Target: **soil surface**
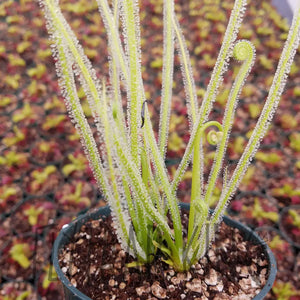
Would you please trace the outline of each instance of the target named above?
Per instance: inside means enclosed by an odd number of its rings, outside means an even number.
[[[112,227],[112,221],[110,216],[103,220],[94,220],[87,222],[75,236],[72,242],[65,247],[60,256],[60,264],[63,271],[75,287],[93,299],[141,299],[177,299],[252,299],[266,283],[268,274],[268,263],[260,245],[255,245],[248,241],[244,241],[238,230],[230,227],[222,223],[212,246],[205,256],[186,273],[177,273],[160,259],[164,258],[158,252],[152,265],[129,269],[126,265],[134,260],[122,250]],[[187,225],[188,219],[186,213],[183,218],[183,226]]]

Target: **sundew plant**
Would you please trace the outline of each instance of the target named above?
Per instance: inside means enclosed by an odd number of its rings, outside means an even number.
[[[151,263],[157,250],[162,252],[164,261],[179,271],[186,271],[204,255],[214,237],[217,226],[221,221],[226,207],[231,199],[256,152],[262,139],[266,132],[280,100],[294,56],[299,45],[300,35],[300,8],[295,14],[271,87],[260,116],[247,145],[233,173],[230,176],[224,159],[240,93],[255,60],[255,48],[248,40],[237,40],[237,34],[246,9],[247,0],[236,0],[234,4],[218,57],[202,103],[198,104],[190,59],[185,40],[175,13],[173,0],[163,0],[163,57],[161,102],[158,139],[153,130],[142,78],[141,58],[140,15],[139,1],[133,0],[96,0],[106,29],[109,55],[108,59],[110,72],[107,80],[97,78],[96,73],[73,32],[62,13],[57,0],[40,0],[47,20],[47,27],[53,43],[52,47],[61,89],[71,118],[80,134],[83,146],[100,189],[105,196],[112,211],[115,229],[120,243],[135,259],[134,265]],[[190,138],[180,164],[171,180],[165,164],[165,155],[168,142],[169,125],[172,95],[174,56],[175,48],[178,51],[181,63],[181,71],[183,76],[190,130]],[[232,58],[241,62],[239,72],[233,83],[227,101],[222,122],[207,121],[225,74]],[[188,230],[187,236],[183,236],[181,215],[176,194],[177,188],[187,169],[188,165],[192,165],[192,182]],[[89,103],[98,133],[95,140],[80,103],[77,81],[83,89]],[[205,140],[216,146],[216,153],[207,182],[204,182],[204,156],[203,145]],[[208,204],[218,180],[222,180],[223,187],[214,212],[210,213]],[[124,98],[126,98],[126,109],[122,106]]]

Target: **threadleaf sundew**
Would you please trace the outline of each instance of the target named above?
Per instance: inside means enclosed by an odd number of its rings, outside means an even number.
[[[248,40],[237,40],[237,36],[246,8],[247,0],[236,0],[233,7],[220,51],[202,102],[198,102],[190,57],[180,24],[174,10],[174,0],[163,0],[163,40],[161,104],[159,122],[158,141],[152,127],[142,76],[141,55],[140,8],[137,0],[113,0],[111,5],[105,0],[97,0],[99,11],[104,23],[107,34],[110,77],[107,81],[97,78],[95,70],[62,13],[57,0],[40,0],[47,20],[47,27],[53,43],[52,47],[61,89],[71,118],[80,134],[83,147],[99,186],[111,208],[116,232],[123,248],[135,257],[137,264],[151,263],[157,250],[160,249],[165,256],[164,260],[178,271],[186,271],[205,254],[214,237],[215,232],[229,203],[255,154],[269,126],[282,94],[300,39],[300,9],[296,12],[265,104],[247,145],[234,171],[229,176],[228,167],[224,158],[241,90],[247,79],[255,60],[255,48]],[[171,180],[165,164],[165,156],[168,143],[174,67],[175,48],[180,59],[190,128],[190,138],[179,166]],[[221,84],[232,59],[240,61],[239,73],[235,78],[228,97],[222,121],[208,121],[208,117],[212,109]],[[188,165],[192,165],[192,182],[188,231],[187,238],[183,237],[180,210],[176,193],[178,185],[186,172]],[[80,103],[75,80],[79,82],[87,98],[98,132],[100,143],[97,145]],[[204,153],[202,144],[207,141],[216,147],[215,156],[207,182],[204,182],[203,169]],[[213,214],[209,212],[209,201],[218,180],[222,180],[223,188]],[[122,101],[126,93],[127,108],[123,110]],[[121,93],[121,87],[125,87],[125,93]],[[168,222],[168,216],[172,223],[171,227]]]

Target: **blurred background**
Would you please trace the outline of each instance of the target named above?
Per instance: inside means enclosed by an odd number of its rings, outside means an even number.
[[[105,205],[82,150],[78,135],[68,117],[59,89],[43,14],[35,0],[1,0],[0,5],[0,300],[23,299],[63,299],[61,287],[55,276],[50,257],[53,241],[62,226],[87,210]],[[298,49],[286,87],[272,125],[227,212],[232,217],[250,226],[266,240],[276,257],[278,265],[277,280],[267,299],[300,300],[300,230],[299,225],[300,209],[300,53]],[[254,127],[267,95],[288,30],[292,14],[299,1],[283,0],[251,0],[239,35],[239,39],[249,39],[257,47],[256,63],[242,91],[225,161],[228,166],[229,174],[233,171]],[[176,0],[176,12],[186,38],[191,57],[198,99],[201,104],[221,43],[233,2],[232,0],[189,0]],[[143,75],[146,97],[152,101],[148,106],[152,116],[154,128],[158,129],[158,117],[160,100],[162,56],[162,1],[144,0],[141,17],[142,29],[142,53]],[[61,7],[94,66],[99,77],[107,76],[108,71],[105,30],[97,10],[96,0],[60,0]],[[189,133],[183,84],[178,57],[175,57],[174,85],[169,143],[166,160],[170,177],[174,174],[189,138]],[[219,92],[210,119],[221,121],[230,88],[240,66],[237,62],[232,61]],[[179,187],[178,196],[180,201],[189,202],[191,175],[189,169]],[[205,179],[214,157],[214,147],[205,144]],[[91,114],[83,93],[78,90],[87,119],[92,124]],[[222,182],[218,182],[210,204],[212,209],[221,192]]]

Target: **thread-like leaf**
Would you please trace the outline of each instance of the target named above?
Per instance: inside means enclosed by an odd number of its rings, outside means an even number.
[[[150,196],[142,180],[142,178],[139,174],[138,170],[133,161],[131,155],[129,156],[126,150],[125,153],[126,146],[122,143],[121,139],[115,139],[115,144],[117,148],[119,162],[123,164],[127,171],[126,175],[128,180],[132,184],[132,188],[135,190],[136,196],[136,201],[141,201],[145,211],[148,213],[152,220],[156,222],[163,232],[166,240],[171,250],[175,260],[179,261],[179,255],[178,250],[173,241],[171,231],[167,223],[165,218],[159,214],[158,210],[153,206]]]
[[[169,128],[169,124],[171,105],[172,92],[173,78],[174,54],[174,31],[172,23],[174,12],[174,1],[164,0],[163,5],[163,14],[164,26],[163,39],[164,43],[163,48],[163,55],[162,86],[161,107],[160,112],[159,135],[159,148],[162,156],[164,158],[168,139]]]
[[[117,121],[116,123],[118,126],[119,130],[122,134],[124,139],[128,133],[124,115],[121,95],[120,86],[120,78],[121,74],[120,67],[117,60],[116,56],[112,53],[113,51],[111,39],[108,39],[109,49],[110,54],[109,61],[109,71],[111,82],[112,90],[113,98],[112,96],[113,104],[113,109],[114,117]],[[114,13],[113,16],[115,23],[115,27],[118,28],[119,26],[119,0],[115,0],[113,5],[113,9]]]
[[[211,221],[211,226],[214,226],[218,222],[229,200],[235,192],[247,169],[256,152],[263,137],[267,131],[276,109],[278,105],[293,61],[293,59],[300,42],[300,9],[298,9],[293,18],[292,26],[291,27],[280,58],[279,62],[271,87],[266,101],[258,121],[245,149],[233,174],[227,185],[226,189],[222,191],[221,197]]]
[[[193,125],[196,121],[198,110],[198,106],[197,97],[191,62],[186,44],[185,39],[183,35],[178,21],[174,13],[173,20],[173,25],[175,30],[177,43],[177,47],[181,63],[181,70],[183,77],[183,81],[185,89],[188,112],[190,128],[192,130]]]
[[[129,71],[129,64],[125,55],[124,52],[119,34],[114,16],[111,11],[107,2],[107,0],[97,0],[98,7],[104,23],[105,28],[108,33],[108,43],[110,50],[111,55],[114,56],[120,67],[120,70],[124,79],[125,84],[127,89],[127,93],[129,93],[129,76],[130,78]]]
[[[167,174],[166,168],[163,159],[155,142],[155,138],[150,135],[153,135],[153,131],[147,107],[146,106],[145,113],[145,120],[144,131],[147,137],[151,137],[148,140],[149,146],[151,150],[151,154],[154,167],[155,167],[157,176],[158,176],[163,188],[163,190],[166,196],[168,205],[170,210],[174,228],[175,236],[175,241],[178,248],[182,250],[183,244],[182,231],[182,227],[180,215],[180,211],[178,205],[177,200],[174,194],[172,194],[170,187],[170,182],[166,174]]]
[[[140,153],[139,149],[140,139],[138,133],[138,131],[141,126],[140,113],[142,105],[141,96],[141,90],[143,90],[140,61],[141,61],[139,22],[139,15],[138,4],[136,0],[120,0],[121,8],[121,18],[123,26],[125,47],[128,59],[130,71],[129,76],[129,85],[130,95],[129,100],[130,100],[128,112],[128,119],[130,136],[131,150],[133,154],[133,158],[137,166],[140,167]]]
[[[269,125],[279,101],[292,61],[300,40],[300,9],[294,19],[265,106],[247,146],[231,178],[227,180],[227,170],[224,174],[223,189],[215,212],[211,218],[208,212],[208,201],[212,193],[221,170],[240,90],[248,74],[254,59],[252,46],[243,40],[235,44],[237,34],[244,12],[246,0],[236,0],[215,67],[200,109],[198,109],[196,93],[188,51],[174,11],[174,0],[164,0],[164,37],[162,99],[159,135],[159,145],[156,141],[147,106],[142,111],[142,104],[146,100],[141,73],[140,33],[138,0],[112,0],[112,9],[106,0],[96,0],[108,34],[110,88],[107,93],[105,82],[101,85],[91,64],[59,8],[57,0],[42,0],[46,16],[48,29],[54,42],[53,51],[61,88],[71,118],[80,134],[84,150],[87,155],[96,179],[111,207],[115,228],[122,247],[137,257],[139,262],[151,262],[151,254],[163,234],[164,244],[161,248],[169,257],[168,262],[180,271],[185,270],[203,255],[213,239],[216,227],[226,206],[236,189],[256,151]],[[175,33],[180,58],[191,129],[191,136],[182,160],[172,182],[170,182],[164,159],[167,144],[172,91]],[[232,55],[244,61],[231,90],[227,103],[222,125],[216,121],[206,122]],[[193,169],[191,205],[187,244],[183,241],[181,218],[176,196],[176,188],[184,173],[191,158],[193,152]],[[218,146],[205,193],[203,181],[203,152],[202,137],[206,128],[212,125],[218,126],[219,132],[210,131],[207,139]],[[76,89],[75,78],[78,79],[87,97],[99,134],[100,152],[81,106]],[[121,81],[125,84],[127,95],[127,121],[123,109],[120,88]],[[169,227],[167,216],[168,211],[173,223],[174,235]],[[123,28],[122,39],[119,30],[119,17]],[[145,125],[141,129],[142,118]],[[144,147],[142,149],[142,134]],[[154,230],[153,223],[157,225]],[[122,44],[123,38],[125,51]]]
[[[129,243],[129,236],[128,231],[130,228],[129,216],[122,209],[120,201],[116,201],[101,161],[97,148],[96,143],[93,137],[92,132],[85,117],[78,97],[76,93],[76,87],[73,76],[73,67],[74,61],[71,54],[79,54],[72,47],[74,46],[73,41],[66,31],[61,31],[60,24],[64,22],[59,19],[58,8],[54,6],[52,0],[45,0],[44,5],[44,10],[47,17],[47,24],[49,31],[53,36],[52,37],[55,42],[54,56],[58,58],[56,65],[59,78],[61,78],[60,83],[63,95],[66,101],[66,105],[71,117],[76,123],[75,127],[77,128],[82,138],[84,150],[88,157],[92,169],[100,187],[102,187],[103,192],[110,204],[113,214],[118,221],[115,224],[119,240],[125,249],[128,248],[132,255],[136,255],[132,250],[131,252],[132,247]],[[137,243],[137,255],[146,260],[145,254]]]
[[[255,48],[250,42],[245,40],[241,40],[236,43],[234,49],[234,57],[239,60],[244,62],[243,63],[231,89],[229,97],[226,106],[225,112],[222,123],[223,127],[222,133],[223,135],[218,147],[213,165],[209,176],[207,188],[205,194],[205,201],[207,204],[211,197],[215,184],[220,172],[225,154],[231,129],[233,124],[234,116],[235,111],[238,104],[239,95],[248,75],[249,75],[255,60]]]
[[[241,24],[245,10],[246,0],[237,0],[234,5],[225,34],[224,38],[213,72],[212,76],[202,103],[198,117],[194,127],[193,128],[190,139],[186,148],[184,155],[176,172],[173,179],[172,186],[172,192],[175,192],[179,183],[183,176],[187,166],[190,159],[193,148],[196,135],[201,128],[211,110],[213,102],[214,102],[217,94],[218,89],[223,80],[223,73],[227,70],[229,59],[232,53],[233,46],[237,36],[238,30]]]
[[[221,124],[216,121],[210,121],[204,124],[204,125],[198,133],[195,141],[194,152],[193,166],[192,173],[192,187],[190,205],[189,225],[188,228],[188,243],[195,244],[191,239],[193,235],[193,239],[197,240],[199,235],[201,231],[201,226],[199,229],[195,235],[194,228],[198,225],[198,221],[195,221],[196,207],[201,207],[208,204],[205,203],[201,203],[205,200],[200,196],[202,196],[201,185],[201,172],[200,149],[202,142],[203,136],[207,128],[211,126],[215,126],[222,132],[223,130]],[[203,221],[202,219],[207,217],[207,215],[203,215],[204,211],[203,209],[202,216],[199,217]]]
[[[97,0],[99,7],[101,13],[104,19],[104,23],[107,29],[110,34],[108,37],[112,39],[112,44],[117,48],[116,51],[113,51],[113,55],[116,55],[118,62],[119,60],[121,71],[128,86],[129,82],[129,73],[126,62],[118,35],[113,19],[106,0],[101,1]],[[145,139],[146,139],[150,147],[154,165],[157,171],[156,173],[160,180],[164,185],[164,192],[168,191],[169,181],[166,168],[163,160],[160,156],[158,147],[151,124],[151,121],[148,113],[145,113],[145,122],[147,125],[144,131],[143,129]],[[176,198],[172,194],[168,192],[167,196],[169,207],[172,209],[171,214],[172,220],[174,223],[175,232],[177,232],[177,240],[182,246],[181,225],[181,221],[180,216],[179,209]],[[144,90],[141,91],[142,100],[145,101]]]

